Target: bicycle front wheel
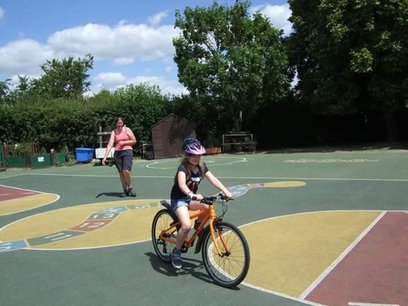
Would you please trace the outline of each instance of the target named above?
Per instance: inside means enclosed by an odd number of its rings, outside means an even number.
[[[162,261],[166,262],[170,262],[171,245],[160,239],[160,235],[162,231],[167,229],[174,220],[167,210],[168,209],[162,209],[156,214],[153,220],[151,232],[152,236],[152,241],[154,249],[157,255]]]
[[[215,237],[215,242],[213,240],[210,231],[205,237],[202,252],[203,262],[208,274],[209,274],[216,283],[224,287],[234,287],[241,283],[246,276],[249,269],[250,261],[250,256],[249,247],[245,237],[239,229],[235,225],[222,221],[220,222],[214,223]],[[215,243],[219,246],[221,254],[218,253]]]

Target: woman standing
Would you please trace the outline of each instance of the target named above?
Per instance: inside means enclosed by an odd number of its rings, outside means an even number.
[[[111,133],[110,138],[102,163],[104,166],[106,163],[106,159],[113,145],[115,149],[114,157],[116,166],[118,170],[123,190],[121,197],[131,196],[136,198],[136,194],[133,190],[131,174],[132,165],[133,161],[133,147],[136,143],[136,138],[131,129],[126,126],[123,118],[119,117],[115,120],[115,129]]]

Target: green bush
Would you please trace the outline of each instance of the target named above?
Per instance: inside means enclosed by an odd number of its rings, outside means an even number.
[[[15,150],[26,150],[24,143],[37,143],[48,152],[52,149],[58,152],[65,148],[70,152],[74,152],[76,147],[98,147],[98,140],[97,133],[100,127],[109,130],[113,128],[114,119],[120,116],[125,117],[128,125],[135,133],[139,141],[151,141],[150,129],[153,124],[165,116],[168,99],[162,95],[157,87],[145,85],[131,85],[111,93],[104,91],[92,98],[74,99],[64,98],[47,100],[18,102],[11,106],[7,105],[0,105],[0,142],[10,144],[19,143]]]

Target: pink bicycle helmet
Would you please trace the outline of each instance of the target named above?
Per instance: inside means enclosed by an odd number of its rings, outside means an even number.
[[[198,140],[194,138],[188,138],[184,140],[182,148],[186,154],[191,155],[202,155],[206,153],[206,150]]]

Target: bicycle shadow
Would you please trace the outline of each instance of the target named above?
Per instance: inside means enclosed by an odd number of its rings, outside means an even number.
[[[96,195],[96,198],[98,198],[102,196],[114,197],[118,197],[121,198],[122,192],[104,192],[102,193],[98,193],[100,194]]]
[[[150,262],[153,269],[158,272],[169,277],[175,277],[183,275],[191,275],[205,282],[215,284],[213,280],[209,277],[201,261],[196,259],[191,258],[184,256],[183,259],[183,268],[177,271],[170,263],[166,263],[160,260],[157,255],[151,252],[149,252],[144,254],[149,257]],[[237,287],[229,289],[233,290],[241,290]]]

